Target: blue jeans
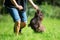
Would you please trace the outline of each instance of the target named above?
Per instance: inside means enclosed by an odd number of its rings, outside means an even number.
[[[14,22],[21,20],[19,21],[23,22],[27,22],[27,20],[26,11],[21,11],[16,8],[12,7],[14,8],[7,8],[8,11],[12,17]]]

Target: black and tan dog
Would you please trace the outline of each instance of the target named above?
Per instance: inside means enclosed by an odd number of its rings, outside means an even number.
[[[45,29],[41,22],[42,22],[43,18],[43,15],[40,10],[36,10],[38,11],[34,14],[36,15],[31,19],[29,26],[36,32],[44,32]]]

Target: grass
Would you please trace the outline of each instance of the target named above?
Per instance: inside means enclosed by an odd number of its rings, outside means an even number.
[[[46,29],[46,31],[45,32],[41,34],[42,33],[34,33],[32,29],[31,28],[27,26],[23,29],[22,30],[22,34],[21,34],[17,36],[13,33],[13,23],[14,25],[12,18],[11,19],[10,15],[3,15],[5,16],[1,16],[0,19],[0,40],[60,40],[60,20],[56,19],[52,19],[52,18],[45,17],[42,23],[45,27]],[[29,22],[32,17],[28,17],[28,24]]]

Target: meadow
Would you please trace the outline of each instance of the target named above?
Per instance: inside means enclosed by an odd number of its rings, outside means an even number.
[[[0,40],[60,40],[60,7],[50,5],[46,4],[42,4],[44,5],[40,5],[40,9],[44,14],[44,18],[42,22],[42,23],[45,27],[46,28],[45,32],[41,33],[36,33],[29,27],[28,26],[29,23],[31,19],[34,15],[34,11],[35,13],[34,9],[29,9],[29,11],[27,13],[28,18],[27,22],[28,20],[26,27],[22,29],[22,34],[19,34],[18,36],[14,34],[13,30],[14,26],[14,23],[10,15],[11,14],[8,14],[0,15]]]
[[[22,29],[22,34],[20,34],[17,36],[15,35],[13,31],[13,27],[14,23],[10,15],[4,15],[0,17],[0,40],[60,40],[60,20],[58,19],[53,18],[55,19],[53,19],[48,17],[44,17],[44,19],[42,23],[45,27],[46,29],[46,31],[42,33],[35,33],[29,26],[28,28],[28,24],[25,28]],[[28,23],[27,24],[31,21],[29,20],[33,17],[28,17]]]

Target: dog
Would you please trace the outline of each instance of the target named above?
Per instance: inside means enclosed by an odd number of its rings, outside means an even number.
[[[44,32],[45,29],[43,25],[42,26],[43,15],[41,11],[39,10],[38,9],[36,13],[35,11],[35,16],[31,19],[30,24],[27,25],[29,26],[36,32]]]

